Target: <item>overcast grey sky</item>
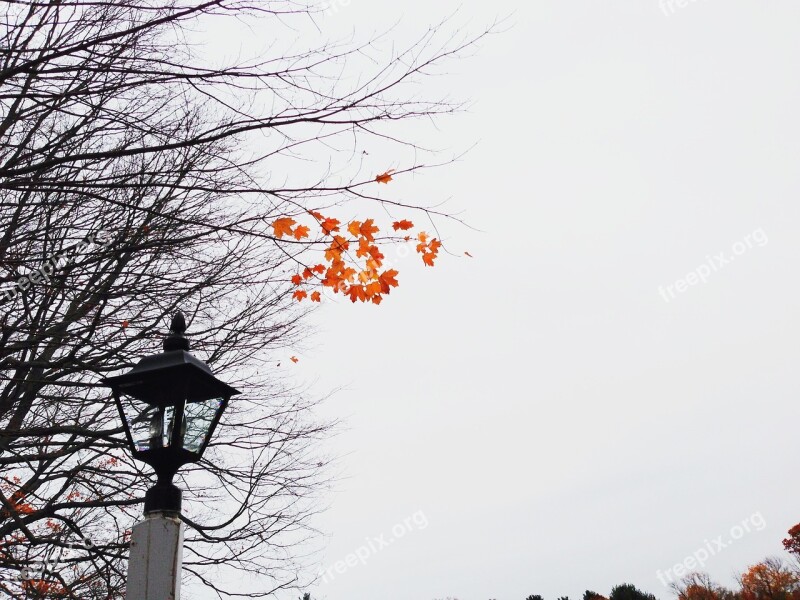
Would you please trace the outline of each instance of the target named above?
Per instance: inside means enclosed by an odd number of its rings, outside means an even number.
[[[394,37],[404,43],[460,5],[455,21],[475,30],[507,14],[512,28],[483,42],[477,55],[450,65],[426,90],[475,101],[469,112],[440,121],[436,143],[448,154],[479,144],[457,164],[402,181],[387,191],[449,201],[479,231],[444,225],[448,250],[475,257],[443,256],[433,271],[413,257],[401,262],[402,286],[380,307],[328,302],[312,317],[318,331],[300,356],[297,375],[321,393],[345,385],[324,407],[324,415],[346,419],[346,429],[324,449],[339,456],[342,479],[317,525],[330,535],[320,565],[325,570],[370,543],[369,556],[309,591],[320,600],[398,599],[523,600],[529,594],[577,599],[588,588],[607,595],[613,585],[629,582],[664,599],[672,597],[657,576],[704,548],[712,548],[704,568],[723,584],[732,584],[735,570],[780,552],[785,531],[799,520],[797,414],[798,308],[800,292],[795,271],[800,252],[797,161],[800,148],[800,39],[797,34],[800,5],[788,0],[707,0],[660,3],[656,0],[421,1],[332,0],[334,11],[318,20],[324,38],[350,34],[362,39],[402,18]],[[354,331],[378,332],[375,344],[360,344]]]

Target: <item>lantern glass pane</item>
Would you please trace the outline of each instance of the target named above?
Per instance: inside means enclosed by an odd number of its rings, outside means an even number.
[[[222,403],[222,399],[219,398],[198,402],[187,403],[185,407],[185,421],[184,448],[191,452],[198,453],[202,448],[208,436],[214,418]]]
[[[159,446],[163,436],[163,412],[158,408],[126,395],[121,395],[120,399],[127,425],[130,431],[134,446],[137,451],[146,451]]]
[[[163,430],[162,447],[167,447],[171,446],[173,428],[174,424],[175,407],[171,406],[166,406],[164,413],[164,420],[165,426]],[[182,431],[185,432],[185,422]]]

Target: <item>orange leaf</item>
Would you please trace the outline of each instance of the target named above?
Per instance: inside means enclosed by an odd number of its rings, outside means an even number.
[[[326,218],[320,225],[324,233],[328,234],[339,231],[339,226],[340,222],[336,219],[330,218]]]
[[[323,221],[325,218],[320,212],[312,210],[307,211],[316,219],[319,221]]]
[[[312,271],[318,274],[322,274],[324,273],[326,269],[324,265],[320,264],[316,265],[312,268]]]
[[[382,302],[382,298],[380,295],[376,295],[371,298],[371,299],[374,304],[378,305]]]
[[[373,219],[368,219],[360,226],[360,233],[369,241],[374,241],[374,236],[373,234],[378,232],[379,228],[375,226]]]
[[[395,169],[390,169],[384,173],[377,176],[375,180],[379,183],[387,184],[393,180],[391,174],[395,172]]]
[[[349,242],[341,236],[335,235],[333,241],[325,254],[326,260],[333,261],[341,260],[341,253],[349,248]]]
[[[379,281],[373,281],[366,286],[366,293],[369,298],[372,298],[377,295],[380,295],[383,290],[383,284]]]
[[[359,240],[359,247],[356,252],[356,256],[359,258],[365,257],[370,255],[370,250],[371,246],[366,238],[360,236]]]
[[[373,261],[374,261],[378,267],[382,264],[382,260],[384,256],[379,250],[377,246],[374,245],[370,247],[369,251]]]
[[[422,257],[423,261],[426,266],[430,266],[433,267],[436,256],[434,253],[425,253]]]
[[[289,359],[294,363],[298,363],[299,361],[299,359],[295,356],[293,356]]]
[[[291,282],[296,286],[302,285],[301,284],[303,280],[302,279],[302,278],[298,273],[291,278]]]
[[[379,280],[382,288],[382,292],[387,294],[391,292],[391,287],[398,287],[399,283],[396,279],[399,271],[392,269],[386,271],[380,275]]]
[[[273,222],[273,228],[275,236],[280,239],[285,235],[292,235],[292,228],[296,221],[291,218],[286,217],[277,219]]]
[[[313,276],[313,272],[310,268],[306,267],[303,272],[302,277],[307,280]]]
[[[124,329],[128,327],[129,325],[129,321],[127,320],[123,320],[122,323],[122,328]]]
[[[360,232],[361,222],[359,221],[352,221],[348,226],[348,232],[355,237],[359,236]]]
[[[300,225],[295,228],[294,235],[295,239],[300,240],[304,238],[308,237],[310,229],[306,226]]]
[[[367,298],[365,289],[363,285],[351,285],[347,293],[350,297],[351,300],[354,304],[358,299],[362,302],[366,301]]]
[[[302,290],[296,290],[293,295],[292,298],[297,300],[299,302],[301,301],[307,297],[307,292]]]
[[[410,229],[414,226],[412,222],[408,220],[402,220],[400,221],[395,221],[393,224],[393,229],[396,231],[401,230],[405,231]]]
[[[316,291],[311,294],[310,298],[312,302],[321,302],[321,295],[319,291]]]

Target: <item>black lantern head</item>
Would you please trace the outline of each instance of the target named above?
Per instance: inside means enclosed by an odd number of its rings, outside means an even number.
[[[189,346],[184,334],[186,327],[184,316],[179,311],[173,319],[170,334],[164,341],[164,352],[141,359],[138,364],[122,375],[106,378],[103,382],[112,389],[133,457],[154,467],[161,484],[169,483],[179,468],[185,464],[199,461],[231,397],[239,393],[236,389],[217,379],[207,365],[188,352]]]

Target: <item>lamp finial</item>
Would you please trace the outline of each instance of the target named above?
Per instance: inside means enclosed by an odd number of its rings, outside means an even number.
[[[185,318],[182,311],[177,311],[173,317],[170,328],[170,335],[164,340],[163,347],[164,351],[182,350],[189,351],[189,343],[184,334],[187,328]]]

